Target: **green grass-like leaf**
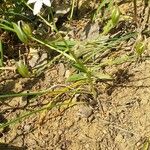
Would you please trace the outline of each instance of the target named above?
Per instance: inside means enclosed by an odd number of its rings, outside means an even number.
[[[77,73],[79,74],[74,74],[69,77],[66,81],[69,82],[73,82],[87,79],[87,77],[85,73]]]

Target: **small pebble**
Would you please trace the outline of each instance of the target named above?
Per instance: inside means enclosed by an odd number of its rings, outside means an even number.
[[[29,132],[31,128],[31,125],[25,125],[24,127],[24,131],[27,132]]]
[[[91,116],[93,112],[92,108],[91,108],[87,106],[82,106],[84,107],[81,107],[77,113],[78,116],[85,118],[87,118]]]

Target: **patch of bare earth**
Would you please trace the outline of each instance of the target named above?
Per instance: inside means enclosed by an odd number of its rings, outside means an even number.
[[[7,132],[1,133],[1,137],[0,139],[2,143],[9,143],[21,147],[25,146],[29,149],[45,149],[50,150],[54,149],[59,150],[81,150],[79,149],[88,150],[95,150],[104,149],[113,150],[111,149],[119,150],[124,149],[128,150],[135,149],[140,149],[145,141],[148,140],[150,132],[150,88],[150,60],[146,60],[136,65],[135,64],[125,65],[120,65],[120,69],[116,75],[118,75],[117,80],[112,83],[103,90],[100,82],[97,86],[101,94],[98,97],[99,104],[93,106],[91,105],[84,105],[82,104],[71,107],[64,111],[61,111],[56,108],[52,109],[47,113],[43,123],[39,122],[40,117],[38,114],[30,117],[26,120],[12,126]],[[1,110],[5,111],[5,117],[10,119],[17,116],[28,109],[26,108],[22,109],[21,106],[26,103],[22,98],[14,98],[8,103],[1,104]],[[58,70],[55,68],[46,72],[43,78],[39,79],[31,89],[38,89],[42,87],[42,89],[49,87],[55,80],[58,75]],[[30,89],[31,82],[20,79],[12,82],[15,82],[15,89],[19,88],[19,91],[26,88]],[[27,108],[30,109],[34,109],[34,104]],[[34,102],[40,107],[40,101]],[[47,101],[50,101],[51,99],[47,97]],[[16,106],[16,109],[13,107]]]

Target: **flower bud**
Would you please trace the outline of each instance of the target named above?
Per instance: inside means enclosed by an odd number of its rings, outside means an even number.
[[[24,64],[22,60],[20,60],[16,63],[17,67],[17,70],[19,74],[23,77],[27,77],[25,78],[30,77],[30,73],[28,69],[27,65]]]
[[[136,42],[135,46],[135,50],[138,56],[141,56],[144,51],[146,47],[146,45],[144,41],[140,41]]]
[[[27,36],[31,36],[32,34],[31,28],[30,28],[29,24],[25,23],[22,21],[21,26],[21,27],[23,31]]]
[[[140,56],[141,56],[147,47],[148,42],[146,38],[147,37],[143,37],[141,36],[143,35],[139,34],[134,45],[134,49],[137,55]]]
[[[120,13],[121,14],[118,6],[115,6],[112,11],[111,15],[111,19],[114,26],[115,25],[118,23],[120,17]]]

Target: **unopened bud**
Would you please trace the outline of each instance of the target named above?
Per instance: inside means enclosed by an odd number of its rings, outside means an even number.
[[[111,15],[111,19],[114,26],[115,25],[118,23],[120,17],[120,13],[121,14],[118,6],[115,6],[112,11]]]
[[[28,69],[27,65],[24,64],[22,60],[20,60],[16,63],[17,67],[17,70],[19,74],[23,77],[27,77],[25,78],[30,77],[30,73]]]
[[[30,28],[29,24],[22,22],[21,27],[23,31],[27,36],[31,36],[32,35],[31,26]]]
[[[146,47],[146,45],[144,41],[140,41],[136,42],[135,46],[135,50],[138,56],[141,56],[144,51]]]

